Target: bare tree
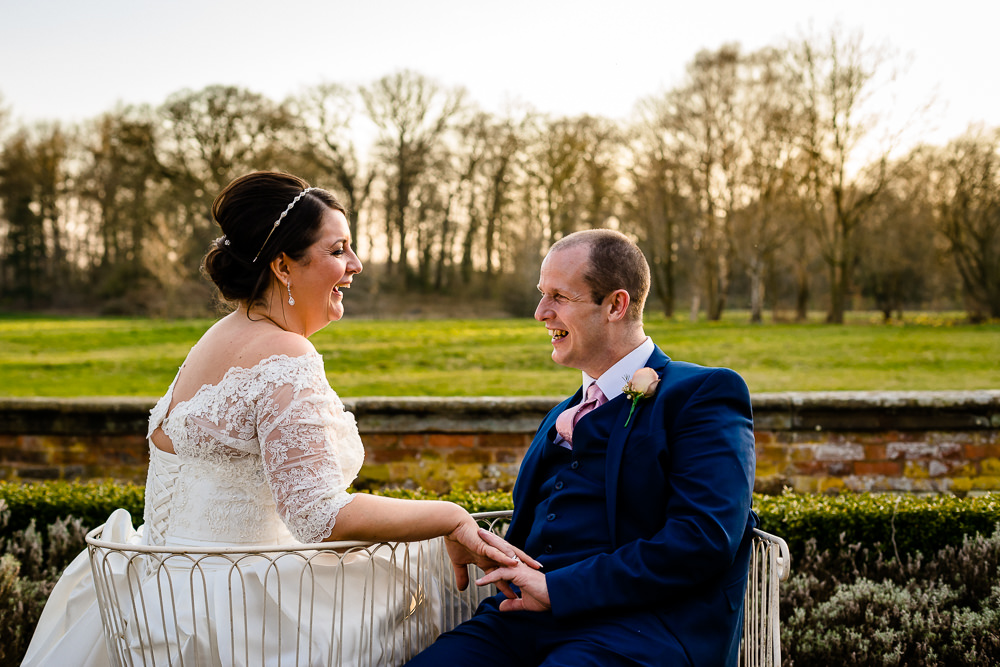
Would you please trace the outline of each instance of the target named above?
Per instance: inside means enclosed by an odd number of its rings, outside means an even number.
[[[2,284],[7,296],[31,308],[49,304],[67,285],[67,275],[70,268],[67,260],[60,205],[65,183],[65,164],[68,148],[68,139],[59,124],[40,124],[32,130],[21,128],[7,139],[0,154],[0,199],[6,220],[6,241],[2,258]]]
[[[0,265],[0,284],[4,289],[4,296],[32,308],[41,303],[46,259],[48,255],[43,226],[37,206],[36,188],[32,174],[34,167],[34,146],[29,133],[24,128],[7,139],[0,155],[0,195],[6,222],[4,251]]]
[[[195,270],[209,240],[215,233],[210,222],[211,202],[221,189],[234,177],[253,170],[277,167],[281,152],[274,139],[290,126],[290,118],[284,109],[264,96],[241,88],[230,86],[210,86],[200,91],[182,91],[169,97],[159,111],[163,120],[163,131],[160,140],[162,161],[169,171],[174,189],[172,195],[177,236],[176,251],[183,265]]]
[[[575,119],[560,118],[556,119],[542,119],[533,127],[529,147],[529,156],[526,166],[530,181],[531,194],[541,215],[538,221],[543,230],[547,245],[578,229],[581,216],[581,183],[587,146],[581,123]]]
[[[141,249],[144,236],[150,223],[151,203],[147,198],[148,191],[157,180],[164,178],[166,172],[156,156],[155,120],[134,109],[123,109],[103,114],[89,124],[81,136],[86,160],[77,180],[77,190],[86,199],[92,200],[99,209],[97,225],[100,242],[98,261],[101,269],[106,270],[117,264],[128,264],[137,270],[141,261]]]
[[[937,214],[939,227],[949,243],[949,249],[959,271],[970,317],[974,321],[982,321],[987,317],[1000,319],[1000,128],[990,131],[974,130],[951,142],[944,150],[938,162],[936,176]]]
[[[859,248],[857,267],[862,294],[871,298],[887,322],[894,316],[902,320],[904,306],[910,304],[918,304],[926,300],[933,285],[933,275],[941,275],[933,214],[933,205],[929,197],[929,174],[926,168],[926,160],[907,156],[906,165],[876,199],[868,215],[868,223],[859,230]]]
[[[880,118],[867,107],[872,94],[882,85],[878,77],[889,58],[884,48],[867,48],[859,32],[845,35],[835,27],[824,40],[813,38],[805,39],[793,46],[793,63],[800,88],[799,101],[806,122],[802,125],[801,145],[807,159],[805,176],[802,181],[803,197],[811,204],[807,211],[815,230],[829,275],[830,302],[827,321],[842,324],[852,286],[852,271],[857,254],[857,231],[874,202],[890,180],[889,155],[892,149],[891,141],[877,150],[874,157],[860,168],[858,163],[863,141],[872,139]]]
[[[524,127],[531,119],[525,118],[520,123],[509,117],[488,127],[485,134],[487,152],[482,171],[485,186],[484,205],[484,247],[486,286],[488,293],[492,293],[494,276],[508,267],[494,265],[494,257],[500,245],[506,212],[511,202],[511,191],[516,184],[519,165],[517,159],[525,146]]]
[[[126,107],[102,115],[84,127],[82,134],[83,155],[75,189],[82,203],[93,211],[88,217],[97,242],[91,264],[98,283],[97,288],[103,297],[124,303],[130,300],[141,309],[146,299],[128,298],[146,285],[150,287],[145,296],[153,291],[154,266],[170,261],[163,257],[147,257],[145,251],[149,235],[153,233],[158,201],[167,186],[167,172],[158,159],[156,139],[156,120],[151,111],[144,108]]]
[[[795,129],[799,122],[791,100],[793,92],[788,76],[785,54],[769,47],[746,57],[742,101],[737,111],[742,135],[734,175],[739,186],[736,195],[738,203],[733,222],[735,255],[743,261],[749,281],[751,322],[758,323],[762,321],[767,276],[772,267],[775,253],[791,238],[800,222],[790,201],[794,191],[796,144]]]
[[[478,230],[479,220],[476,205],[479,200],[477,178],[488,150],[489,128],[492,122],[491,117],[484,112],[476,112],[466,121],[457,125],[455,134],[448,151],[442,154],[436,171],[443,176],[436,189],[436,197],[440,211],[439,243],[433,282],[435,291],[442,291],[450,281],[454,264],[460,263],[462,283],[468,286],[472,279],[472,244]],[[464,211],[465,224],[464,235],[460,227]],[[463,200],[468,202],[467,207],[463,207]]]
[[[649,98],[636,105],[638,118],[631,131],[631,156],[629,170],[632,188],[631,196],[626,198],[625,211],[627,224],[639,230],[640,244],[649,260],[654,291],[666,316],[671,318],[675,312],[677,293],[677,265],[681,244],[688,238],[697,213],[691,205],[687,187],[691,179],[684,166],[674,158],[669,116],[663,107],[663,100]]]
[[[412,71],[404,70],[380,79],[370,86],[362,88],[360,92],[369,117],[380,130],[376,148],[377,156],[387,169],[388,190],[386,194],[386,226],[390,269],[397,266],[409,283],[408,257],[410,228],[407,219],[412,203],[411,198],[432,160],[432,152],[451,126],[453,120],[463,108],[465,93],[463,88],[443,89],[434,81]]]
[[[731,273],[732,231],[732,215],[735,203],[737,158],[739,153],[740,131],[736,110],[741,89],[740,72],[743,57],[738,46],[729,44],[714,52],[706,51],[699,52],[688,67],[686,84],[668,94],[667,106],[669,110],[671,129],[677,144],[677,156],[685,163],[692,178],[691,189],[699,214],[699,224],[694,239],[701,261],[701,277],[704,285],[708,320],[719,320],[725,307]]]
[[[299,152],[304,157],[316,162],[321,172],[333,179],[333,183],[345,199],[349,212],[349,228],[356,245],[360,243],[358,224],[360,212],[367,202],[375,175],[373,169],[363,166],[354,143],[351,124],[359,109],[356,103],[358,97],[355,91],[336,83],[322,83],[307,89],[287,103],[288,110],[302,139]]]
[[[583,228],[597,228],[607,226],[610,220],[618,216],[621,193],[617,186],[620,175],[619,165],[624,161],[624,134],[616,124],[605,118],[593,116],[584,116],[577,120],[583,141],[582,170],[579,181],[583,191],[580,215]]]

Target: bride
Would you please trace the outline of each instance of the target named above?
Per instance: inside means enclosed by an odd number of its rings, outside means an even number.
[[[150,464],[147,478],[143,527],[135,533],[124,510],[118,510],[107,523],[102,539],[177,547],[275,545],[345,540],[416,541],[442,536],[460,589],[468,585],[467,563],[487,570],[521,560],[537,566],[525,553],[505,544],[500,549],[483,541],[472,517],[456,504],[440,501],[401,500],[347,491],[362,466],[364,451],[354,418],[327,382],[322,358],[307,338],[344,315],[343,295],[363,266],[353,250],[345,209],[331,194],[284,172],[254,172],[232,181],[215,200],[212,213],[224,234],[211,245],[202,266],[225,298],[239,307],[213,325],[190,351],[166,393],[152,410],[149,424]],[[50,595],[22,665],[109,665],[87,557],[84,552],[69,566]],[[396,586],[402,574],[383,562],[385,586]],[[381,620],[390,637],[398,610],[386,609]],[[227,575],[221,571],[214,585],[223,596]],[[228,664],[232,656],[213,654],[211,664]],[[208,600],[202,611],[208,615],[214,601]],[[144,594],[157,594],[156,582]],[[352,655],[344,655],[344,664],[352,664]],[[253,587],[252,577],[241,583]]]

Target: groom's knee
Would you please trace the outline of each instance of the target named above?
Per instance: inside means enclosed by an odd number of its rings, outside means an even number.
[[[504,617],[485,617],[481,614],[443,634],[430,646],[407,663],[405,667],[440,667],[446,665],[450,667],[516,667],[520,665],[530,665],[531,642],[527,633],[511,626],[508,622],[515,619]]]

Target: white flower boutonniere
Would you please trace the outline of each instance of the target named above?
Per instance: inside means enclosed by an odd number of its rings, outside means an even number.
[[[631,378],[623,388],[623,393],[630,399],[632,403],[628,417],[625,423],[626,427],[629,423],[631,417],[640,401],[653,395],[657,389],[660,379],[654,369],[647,367],[643,367],[636,371]]]

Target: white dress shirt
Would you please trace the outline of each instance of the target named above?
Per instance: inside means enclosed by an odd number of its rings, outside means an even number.
[[[596,381],[598,386],[609,401],[623,393],[623,389],[635,372],[644,366],[652,354],[655,346],[651,339],[647,336],[643,343],[616,363],[595,380],[585,372],[582,373],[582,380],[584,396],[592,383]]]

